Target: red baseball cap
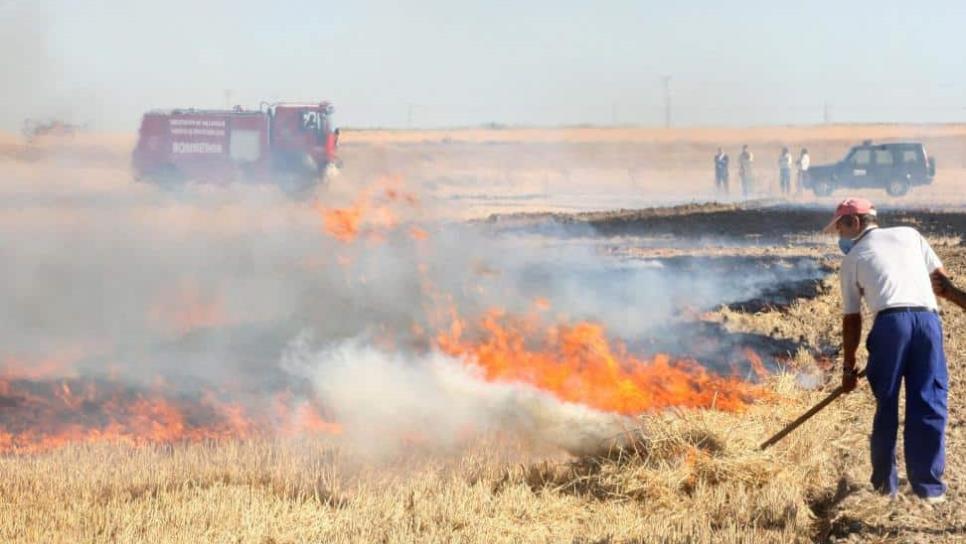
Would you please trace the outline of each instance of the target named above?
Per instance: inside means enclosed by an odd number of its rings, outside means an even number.
[[[849,197],[842,201],[837,207],[833,218],[822,231],[826,233],[834,233],[836,224],[841,217],[852,215],[870,215],[875,216],[877,212],[874,206],[869,200],[859,197]]]

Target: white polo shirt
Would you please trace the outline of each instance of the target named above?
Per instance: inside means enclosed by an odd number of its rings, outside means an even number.
[[[909,226],[888,228],[873,228],[862,237],[843,259],[840,274],[844,314],[860,314],[860,301],[863,297],[871,312],[876,313],[887,308],[907,306],[921,306],[936,310],[937,304],[928,275],[943,265],[925,239],[919,232]]]

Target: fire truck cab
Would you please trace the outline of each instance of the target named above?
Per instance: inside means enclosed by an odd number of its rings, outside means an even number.
[[[284,103],[268,105],[256,111],[236,107],[230,110],[208,110],[180,109],[147,112],[142,118],[138,142],[132,157],[133,168],[138,178],[163,183],[189,181],[225,183],[234,181],[267,182],[304,187],[320,181],[330,166],[337,164],[338,129],[333,130],[331,116],[333,110],[330,104],[323,102],[315,104]]]

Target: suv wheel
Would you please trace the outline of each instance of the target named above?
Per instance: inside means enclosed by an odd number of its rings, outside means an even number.
[[[833,192],[834,188],[834,184],[830,180],[824,179],[814,180],[812,183],[812,187],[813,191],[816,196],[828,196]]]
[[[888,194],[895,197],[899,197],[904,195],[908,192],[909,188],[909,184],[908,180],[903,179],[895,179],[889,182],[886,188]]]

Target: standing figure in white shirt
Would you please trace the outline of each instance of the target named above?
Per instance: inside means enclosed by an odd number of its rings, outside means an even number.
[[[754,157],[747,145],[743,145],[741,154],[739,156],[739,174],[742,186],[742,193],[744,197],[748,197],[753,191],[753,185],[754,181],[753,174],[753,167]]]
[[[788,147],[783,147],[778,160],[779,174],[780,188],[782,195],[787,195],[790,191],[791,170],[792,160]]]
[[[801,194],[806,181],[810,164],[810,158],[806,148],[802,148],[801,151],[800,156],[797,161],[797,194]]]
[[[904,436],[907,477],[914,492],[929,503],[944,502],[946,487],[942,479],[945,465],[945,429],[947,417],[948,378],[942,331],[930,274],[946,275],[941,262],[921,234],[911,227],[878,228],[875,208],[867,199],[849,198],[840,203],[831,222],[826,227],[826,232],[838,232],[840,249],[845,253],[840,272],[844,316],[842,325],[844,359],[842,386],[847,393],[856,387],[856,354],[862,329],[861,300],[865,300],[868,310],[876,316],[866,342],[868,353],[867,376],[877,403],[870,443],[873,487],[881,494],[895,496],[899,489],[895,454],[897,433],[900,384],[905,381],[906,401]]]

